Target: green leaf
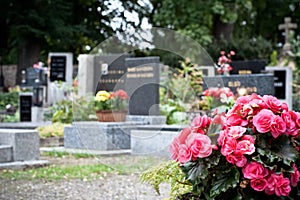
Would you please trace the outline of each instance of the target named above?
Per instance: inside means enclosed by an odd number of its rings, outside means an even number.
[[[234,188],[238,185],[239,181],[240,174],[238,170],[234,167],[231,167],[230,170],[226,171],[220,171],[219,170],[220,174],[216,174],[216,178],[213,180],[212,184],[213,186],[210,191],[210,197],[213,198],[214,198],[223,192],[227,191],[230,188]]]
[[[291,166],[291,163],[296,161],[298,152],[294,149],[288,137],[286,136],[282,136],[278,138],[273,140],[272,141],[272,145],[266,145],[266,144],[262,142],[258,142],[257,153],[258,151],[259,157],[255,157],[255,159],[259,162],[266,163],[268,166],[268,163],[279,162],[283,162],[286,166]],[[263,161],[263,157],[266,157],[268,162],[267,163]],[[261,137],[258,139],[266,141],[266,139]]]
[[[180,166],[184,174],[186,174],[186,179],[189,181],[193,184],[195,184],[199,183],[199,177],[200,179],[204,179],[207,177],[208,173],[208,171],[202,159],[198,159],[195,161],[190,161],[185,163],[181,165]]]

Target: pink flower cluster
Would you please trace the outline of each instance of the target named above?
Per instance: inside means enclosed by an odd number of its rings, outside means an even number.
[[[223,95],[226,95],[226,97],[231,97],[235,98],[235,96],[231,90],[229,89],[231,88],[225,87],[220,88],[216,87],[213,87],[208,89],[204,91],[203,91],[202,95],[205,96],[210,96],[216,99],[221,99],[222,94]]]
[[[226,114],[223,125],[226,128],[233,126],[240,126],[248,128],[252,128],[255,133],[271,133],[274,138],[276,138],[284,134],[294,137],[299,137],[300,119],[300,113],[288,109],[287,104],[281,102],[275,97],[268,95],[261,96],[254,93],[252,95],[239,97],[235,103],[232,109]]]
[[[288,196],[291,190],[291,186],[296,187],[300,176],[300,174],[295,164],[293,166],[294,172],[290,174],[290,179],[284,177],[282,173],[280,174],[276,174],[272,171],[266,168],[261,164],[257,162],[249,162],[242,170],[243,174],[245,178],[250,179],[250,185],[254,190],[259,191],[265,191],[266,194],[270,195],[275,194],[278,196]]]
[[[201,116],[197,115],[192,122],[189,128],[186,128],[181,131],[178,136],[174,138],[170,146],[169,145],[169,150],[171,154],[171,158],[181,163],[184,163],[190,160],[195,160],[198,158],[202,158],[207,157],[212,154],[212,149],[217,147],[211,144],[210,138],[206,135],[209,127],[211,123],[211,118],[205,115]]]
[[[243,167],[247,162],[247,157],[246,159],[245,155],[250,155],[255,152],[255,148],[254,144],[255,140],[253,136],[244,134],[246,132],[246,128],[245,128],[241,126],[232,126],[220,131],[220,135],[218,139],[218,143],[221,147],[221,154],[225,156],[227,161],[230,163],[234,164],[239,167]]]
[[[281,103],[277,98],[267,95],[261,96],[254,94],[248,96],[244,96],[237,99],[232,109],[228,111],[226,115],[219,117],[222,125],[222,129],[218,139],[218,143],[221,147],[221,154],[225,156],[228,162],[234,164],[238,167],[243,167],[243,173],[245,178],[250,179],[250,184],[253,189],[259,191],[264,191],[268,194],[275,194],[279,196],[287,196],[291,190],[290,184],[291,186],[297,185],[300,175],[295,164],[294,166],[294,173],[290,174],[291,181],[283,176],[283,174],[277,174],[265,168],[262,164],[255,162],[248,163],[246,156],[255,153],[255,137],[247,133],[247,129],[251,129],[255,135],[262,134],[270,134],[275,139],[284,134],[290,137],[299,137],[300,121],[300,113],[289,110],[287,105],[285,103]]]
[[[220,53],[221,55],[218,59],[218,63],[219,67],[218,68],[218,72],[221,74],[225,72],[228,72],[232,70],[232,68],[229,63],[231,63],[232,62],[230,58],[231,56],[235,55],[235,52],[234,51],[230,51],[227,55],[226,57],[226,53],[225,51],[221,51]]]

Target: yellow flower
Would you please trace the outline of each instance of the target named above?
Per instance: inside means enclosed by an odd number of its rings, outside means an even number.
[[[104,96],[96,96],[95,99],[97,101],[106,101],[108,98]]]
[[[110,93],[106,91],[101,90],[97,92],[96,96],[103,96],[107,98],[107,100],[110,96]]]

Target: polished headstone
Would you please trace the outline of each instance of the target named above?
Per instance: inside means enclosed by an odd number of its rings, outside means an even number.
[[[160,115],[159,106],[159,90],[160,72],[160,68],[159,57],[139,57],[137,58],[126,58],[125,61],[127,69],[126,86],[126,90],[130,97],[129,102],[129,115]]]

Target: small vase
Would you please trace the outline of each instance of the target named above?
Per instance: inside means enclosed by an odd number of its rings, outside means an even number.
[[[96,114],[99,122],[124,122],[126,118],[127,112],[127,110],[114,111],[110,110],[100,110],[95,112],[97,113]]]

